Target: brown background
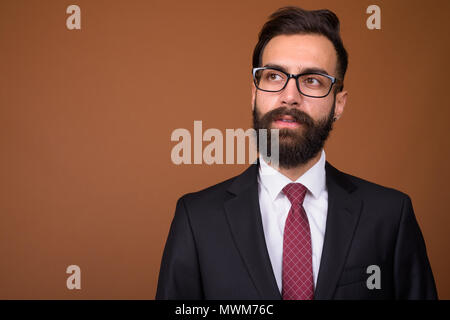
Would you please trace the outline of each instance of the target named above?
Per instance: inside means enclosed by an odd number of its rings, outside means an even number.
[[[35,1],[1,0],[0,8],[0,298],[75,299],[122,298],[153,299],[155,292],[161,256],[177,199],[185,193],[201,189],[240,173],[247,165],[173,165],[169,154],[176,143],[170,141],[171,132],[177,128],[193,129],[193,120],[203,120],[203,128],[248,128],[251,123],[250,85],[251,55],[259,29],[271,12],[283,5],[299,5],[307,9],[330,8],[341,18],[343,40],[351,57],[345,88],[350,92],[347,107],[326,145],[327,159],[339,169],[377,183],[398,189],[410,195],[424,235],[441,298],[450,299],[449,221],[449,149],[447,124],[449,120],[449,0],[401,1],[274,1],[143,1],[109,0]],[[66,27],[66,7],[74,3],[81,7],[82,30],[70,31]],[[365,9],[373,3],[381,7],[382,30],[367,30]],[[81,266],[81,290],[67,290],[65,268],[72,264]]]

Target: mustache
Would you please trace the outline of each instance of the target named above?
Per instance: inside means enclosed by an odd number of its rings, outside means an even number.
[[[261,121],[268,124],[274,121],[278,120],[284,116],[290,116],[296,122],[304,125],[310,127],[314,126],[314,121],[309,115],[302,111],[297,109],[298,108],[279,107],[268,112],[262,117]]]

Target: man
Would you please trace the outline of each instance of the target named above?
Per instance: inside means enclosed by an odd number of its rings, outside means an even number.
[[[252,91],[254,129],[279,129],[279,166],[273,166],[267,156],[259,156],[259,161],[240,175],[204,190],[186,195],[179,199],[163,255],[156,299],[437,299],[437,293],[423,238],[415,218],[410,197],[399,191],[383,187],[339,171],[326,161],[323,147],[334,122],[342,116],[348,94],[343,89],[343,81],[347,67],[347,54],[339,35],[339,21],[335,14],[327,10],[308,11],[289,6],[275,12],[261,30],[253,57],[253,71],[254,83]]]

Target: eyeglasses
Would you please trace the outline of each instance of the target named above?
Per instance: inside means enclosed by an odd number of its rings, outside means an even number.
[[[256,88],[262,91],[271,92],[278,92],[284,89],[291,78],[295,79],[297,87],[300,93],[307,97],[320,98],[326,97],[331,91],[333,85],[341,82],[341,80],[329,75],[313,72],[314,73],[293,74],[289,74],[283,71],[269,67],[261,67],[257,68],[253,68],[253,78]]]

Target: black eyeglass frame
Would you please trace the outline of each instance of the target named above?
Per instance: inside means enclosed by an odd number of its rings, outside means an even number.
[[[253,79],[255,85],[257,89],[262,91],[269,92],[279,92],[285,89],[288,83],[291,78],[295,79],[296,85],[299,92],[303,95],[308,97],[317,98],[323,98],[329,95],[334,85],[338,83],[342,82],[342,80],[329,75],[318,72],[311,72],[296,74],[290,74],[282,70],[272,67],[258,67],[252,69]],[[300,89],[299,80],[298,82],[299,77],[304,75],[308,75],[311,74],[315,74],[327,77],[332,81],[329,90],[326,95],[320,96],[313,96],[303,93]],[[275,70],[284,74],[287,76],[287,80],[282,88],[278,90],[265,90],[258,87],[256,76],[256,72],[262,70]]]

